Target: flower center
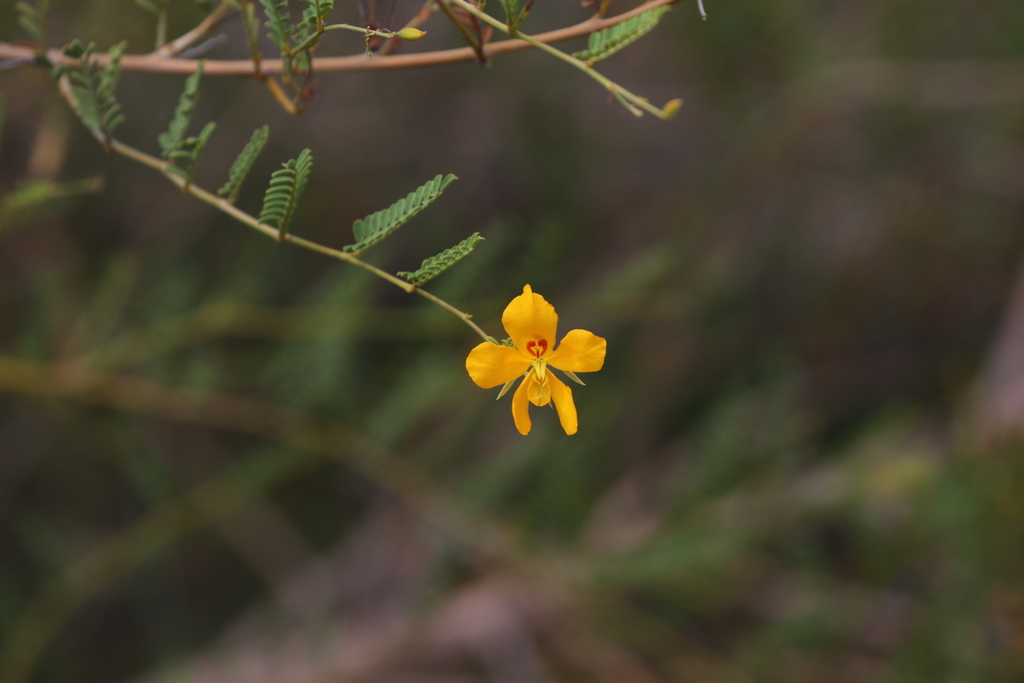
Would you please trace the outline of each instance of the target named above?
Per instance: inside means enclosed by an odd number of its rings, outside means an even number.
[[[536,358],[542,358],[548,349],[548,344],[545,339],[541,339],[537,342],[531,341],[526,343],[526,350],[528,354],[532,355]]]
[[[530,341],[526,343],[526,353],[536,358],[532,362],[533,369],[541,385],[546,384],[546,360],[544,356],[548,349],[548,343],[544,338],[537,341]]]

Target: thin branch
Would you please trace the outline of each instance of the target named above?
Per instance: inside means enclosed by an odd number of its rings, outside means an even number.
[[[319,57],[312,60],[316,72],[357,71],[412,68],[440,65],[474,60],[477,54],[470,48],[458,48],[413,54],[383,55],[368,57],[364,54],[335,57]],[[634,9],[612,17],[603,19],[596,16],[575,25],[531,36],[534,41],[542,43],[553,43],[587,35],[592,32],[615,25],[656,7],[674,4],[680,0],[653,0]],[[121,62],[122,70],[190,75],[196,71],[198,60],[157,58],[147,55],[123,55]],[[207,60],[203,76],[251,76],[257,72],[252,60]],[[507,40],[487,44],[487,55],[492,55],[533,47],[530,43],[523,40]],[[34,52],[32,48],[0,42],[0,58],[24,59],[33,58]],[[49,50],[46,57],[54,64],[71,67],[77,65],[77,61],[66,56],[57,50]],[[283,66],[281,60],[264,60],[261,67],[264,73],[281,73]],[[95,54],[98,64],[105,65],[108,59],[107,54]]]
[[[202,38],[230,14],[232,7],[226,0],[222,0],[221,4],[216,8],[199,24],[193,29],[149,54],[142,56],[157,59],[164,59],[172,57],[182,52]]]
[[[285,111],[293,115],[299,113],[300,109],[292,99],[285,92],[281,86],[275,79],[263,77],[265,84],[272,95]]]
[[[37,63],[35,57],[22,57],[10,59],[0,62],[0,71],[5,71],[17,69]]]
[[[470,315],[455,308],[443,300],[418,287],[416,287],[415,292],[454,314],[462,320],[467,325],[476,331],[478,335],[487,340],[488,336],[485,332],[470,319]]]
[[[179,54],[187,58],[198,58],[228,41],[228,36],[223,33],[219,33],[202,42],[195,46],[185,50]]]
[[[426,0],[414,16],[402,28],[419,28],[434,14],[438,11],[438,7],[434,0]],[[400,43],[393,37],[386,40],[380,48],[378,52],[378,56],[391,55],[397,48]]]
[[[156,43],[155,47],[157,51],[161,50],[166,44],[167,23],[168,13],[166,3],[160,7],[157,16]]]
[[[194,184],[189,184],[187,193],[208,204],[273,239],[293,244],[343,261],[372,273],[409,293],[416,293],[454,314],[482,338],[487,341],[488,334],[471,320],[471,316],[432,294],[368,263],[349,253],[336,249],[290,234],[281,235],[279,229],[260,223],[258,219],[246,213],[229,202]],[[109,150],[159,171],[168,181],[185,190],[186,179],[168,171],[171,166],[170,162],[159,159],[112,138],[109,142]],[[77,106],[64,77],[62,81],[62,92],[73,108]]]
[[[511,30],[503,23],[492,17],[465,0],[450,0],[455,4],[479,19],[512,36],[518,38],[582,71],[598,82],[617,98],[634,115],[641,116],[643,110],[663,119],[672,118],[682,104],[681,100],[673,100],[666,104],[664,108],[659,108],[650,104],[647,99],[636,95],[599,73],[583,61],[569,55],[533,37],[522,33],[517,30]]]
[[[488,64],[489,60],[483,49],[481,42],[465,25],[454,12],[446,0],[435,0],[436,5],[448,19],[456,28],[463,38],[473,51],[477,61],[480,64]]]

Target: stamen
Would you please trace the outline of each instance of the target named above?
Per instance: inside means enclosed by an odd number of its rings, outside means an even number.
[[[535,371],[538,378],[541,382],[546,382],[546,362],[542,358],[537,360],[533,361],[533,366]]]

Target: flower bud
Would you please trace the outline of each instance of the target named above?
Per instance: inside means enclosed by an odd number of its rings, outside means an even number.
[[[683,102],[681,99],[674,99],[665,104],[663,111],[665,119],[673,118],[678,113],[682,106]]]
[[[407,41],[415,41],[420,39],[426,35],[426,32],[413,27],[407,27],[400,30],[397,34],[399,37]]]

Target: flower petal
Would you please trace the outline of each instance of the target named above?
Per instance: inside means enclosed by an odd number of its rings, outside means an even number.
[[[606,340],[588,331],[580,329],[575,329],[566,334],[556,350],[548,356],[548,364],[558,369],[573,372],[595,372],[602,368],[606,353]]]
[[[523,435],[527,435],[531,430],[532,424],[529,415],[529,402],[527,385],[533,378],[533,373],[529,374],[520,385],[514,394],[512,400],[512,412],[516,429]]]
[[[515,349],[510,347],[494,344],[490,342],[483,342],[472,349],[466,360],[466,368],[472,380],[479,386],[483,388],[491,388],[512,381],[527,371],[531,362]]]
[[[522,294],[513,299],[502,314],[502,325],[518,350],[525,355],[529,352],[528,344],[544,341],[544,347],[548,353],[553,349],[556,339],[557,323],[558,317],[553,306],[540,295],[533,293],[530,285],[525,285]]]
[[[572,435],[576,433],[578,428],[577,412],[570,388],[553,375],[549,375],[548,380],[551,392],[551,399],[554,403],[562,427],[567,435]]]

